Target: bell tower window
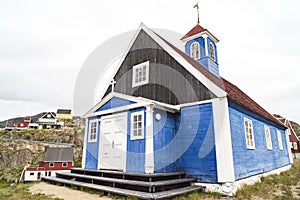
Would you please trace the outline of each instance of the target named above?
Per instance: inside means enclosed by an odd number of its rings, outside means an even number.
[[[215,61],[215,51],[214,46],[211,42],[209,46],[210,52],[209,50],[210,54],[210,58]]]
[[[190,53],[192,58],[196,60],[200,58],[200,47],[198,42],[193,42],[190,47]]]

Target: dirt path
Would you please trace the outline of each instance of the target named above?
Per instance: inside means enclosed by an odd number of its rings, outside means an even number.
[[[99,195],[94,194],[90,194],[85,192],[74,190],[66,187],[58,186],[41,182],[29,188],[29,190],[32,194],[36,194],[41,193],[39,194],[53,195],[54,198],[60,198],[66,200],[81,200],[85,199],[92,200],[111,200],[111,198],[105,197],[99,197]]]

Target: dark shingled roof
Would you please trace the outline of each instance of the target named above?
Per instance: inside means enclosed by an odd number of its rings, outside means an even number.
[[[41,161],[48,162],[56,162],[54,161],[61,162],[72,162],[73,160],[73,148],[71,147],[50,147],[46,149],[46,152],[43,158],[41,158]]]
[[[239,105],[256,114],[282,127],[287,127],[273,116],[273,115],[268,112],[252,99],[245,93],[236,86],[225,79],[221,77],[218,77],[210,72],[196,61],[173,45],[157,34],[155,35],[157,35],[163,40],[173,49],[179,54],[195,68],[199,71],[210,80],[219,87],[223,89],[227,94],[227,97],[232,101]],[[195,26],[190,32],[183,37],[184,39],[186,35],[188,37],[194,34],[193,29],[195,29]],[[201,30],[204,28],[200,29],[199,27],[195,30]],[[196,25],[196,27],[198,26],[200,25]]]
[[[71,109],[58,109],[57,112],[57,114],[71,114]]]

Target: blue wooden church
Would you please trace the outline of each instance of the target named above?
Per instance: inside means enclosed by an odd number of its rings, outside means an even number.
[[[82,165],[84,169],[103,169],[150,174],[169,172],[185,172],[188,176],[196,178],[197,182],[217,184],[233,183],[253,177],[288,169],[292,162],[288,144],[286,126],[276,119],[235,85],[220,76],[219,71],[217,48],[218,39],[210,32],[198,24],[180,39],[185,45],[185,53],[180,50],[156,33],[142,24],[138,29],[115,72],[111,77],[112,82],[104,86],[107,90],[101,101],[88,111],[84,116],[86,120],[86,129]]]

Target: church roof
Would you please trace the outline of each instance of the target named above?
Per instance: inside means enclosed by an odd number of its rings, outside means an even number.
[[[187,61],[195,68],[215,84],[226,92],[229,99],[237,104],[258,115],[274,123],[283,127],[286,127],[283,123],[276,119],[273,115],[268,112],[252,99],[245,93],[236,86],[222,77],[218,77],[211,73],[205,68],[202,66],[196,61],[173,45],[157,34],[157,35],[173,49],[182,57]],[[201,25],[196,25],[199,26]]]
[[[183,40],[192,36],[197,35],[201,33],[205,33],[204,32],[208,33],[211,37],[215,39],[216,42],[220,41],[212,34],[206,29],[201,26],[198,23],[196,26],[191,29],[188,33],[181,38],[181,40]]]

